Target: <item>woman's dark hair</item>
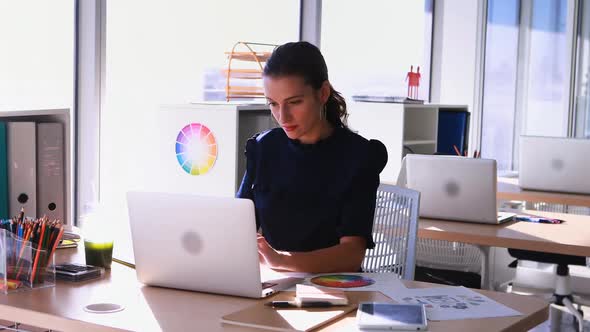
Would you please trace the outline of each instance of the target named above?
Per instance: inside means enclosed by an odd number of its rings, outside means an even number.
[[[305,83],[311,85],[315,90],[320,89],[322,85],[328,78],[328,70],[324,59],[319,49],[314,45],[308,42],[302,41],[287,43],[277,47],[267,61],[262,74],[269,77],[295,75],[303,78]],[[336,127],[346,127],[347,110],[346,103],[342,95],[338,92],[330,85],[330,95],[326,103],[326,117],[327,121]]]

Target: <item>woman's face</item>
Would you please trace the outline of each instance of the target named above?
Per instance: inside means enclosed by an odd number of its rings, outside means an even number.
[[[305,84],[303,78],[295,75],[274,77],[270,76],[264,76],[263,81],[265,95],[273,115],[278,124],[282,127],[286,134],[291,139],[296,139],[303,143],[309,144],[317,142],[321,138],[323,133],[326,129],[328,122],[319,115],[329,95],[330,87],[328,81],[325,81],[322,87],[318,90],[313,89],[311,85]]]

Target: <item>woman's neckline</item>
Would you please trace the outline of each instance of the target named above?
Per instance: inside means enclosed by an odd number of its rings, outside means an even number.
[[[285,136],[289,142],[291,146],[300,150],[314,150],[322,146],[326,146],[330,142],[334,140],[344,128],[334,127],[330,135],[320,139],[314,143],[303,143],[297,139],[290,139],[285,133]]]

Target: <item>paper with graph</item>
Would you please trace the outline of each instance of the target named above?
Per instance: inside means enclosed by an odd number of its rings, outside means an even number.
[[[400,290],[393,292],[384,292],[384,294],[390,297],[399,303],[416,304],[425,304],[428,319],[433,321],[442,320],[452,320],[476,318],[518,316],[523,314],[497,302],[481,294],[464,287],[437,287],[435,288],[419,288]]]

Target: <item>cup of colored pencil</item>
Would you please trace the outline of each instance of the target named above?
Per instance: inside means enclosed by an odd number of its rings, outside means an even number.
[[[0,291],[7,292],[21,288],[35,288],[55,285],[55,275],[53,259],[56,248],[62,238],[65,228],[60,220],[51,220],[45,216],[41,218],[26,218],[22,208],[19,215],[10,219],[0,220],[0,245],[1,249],[0,258]]]

